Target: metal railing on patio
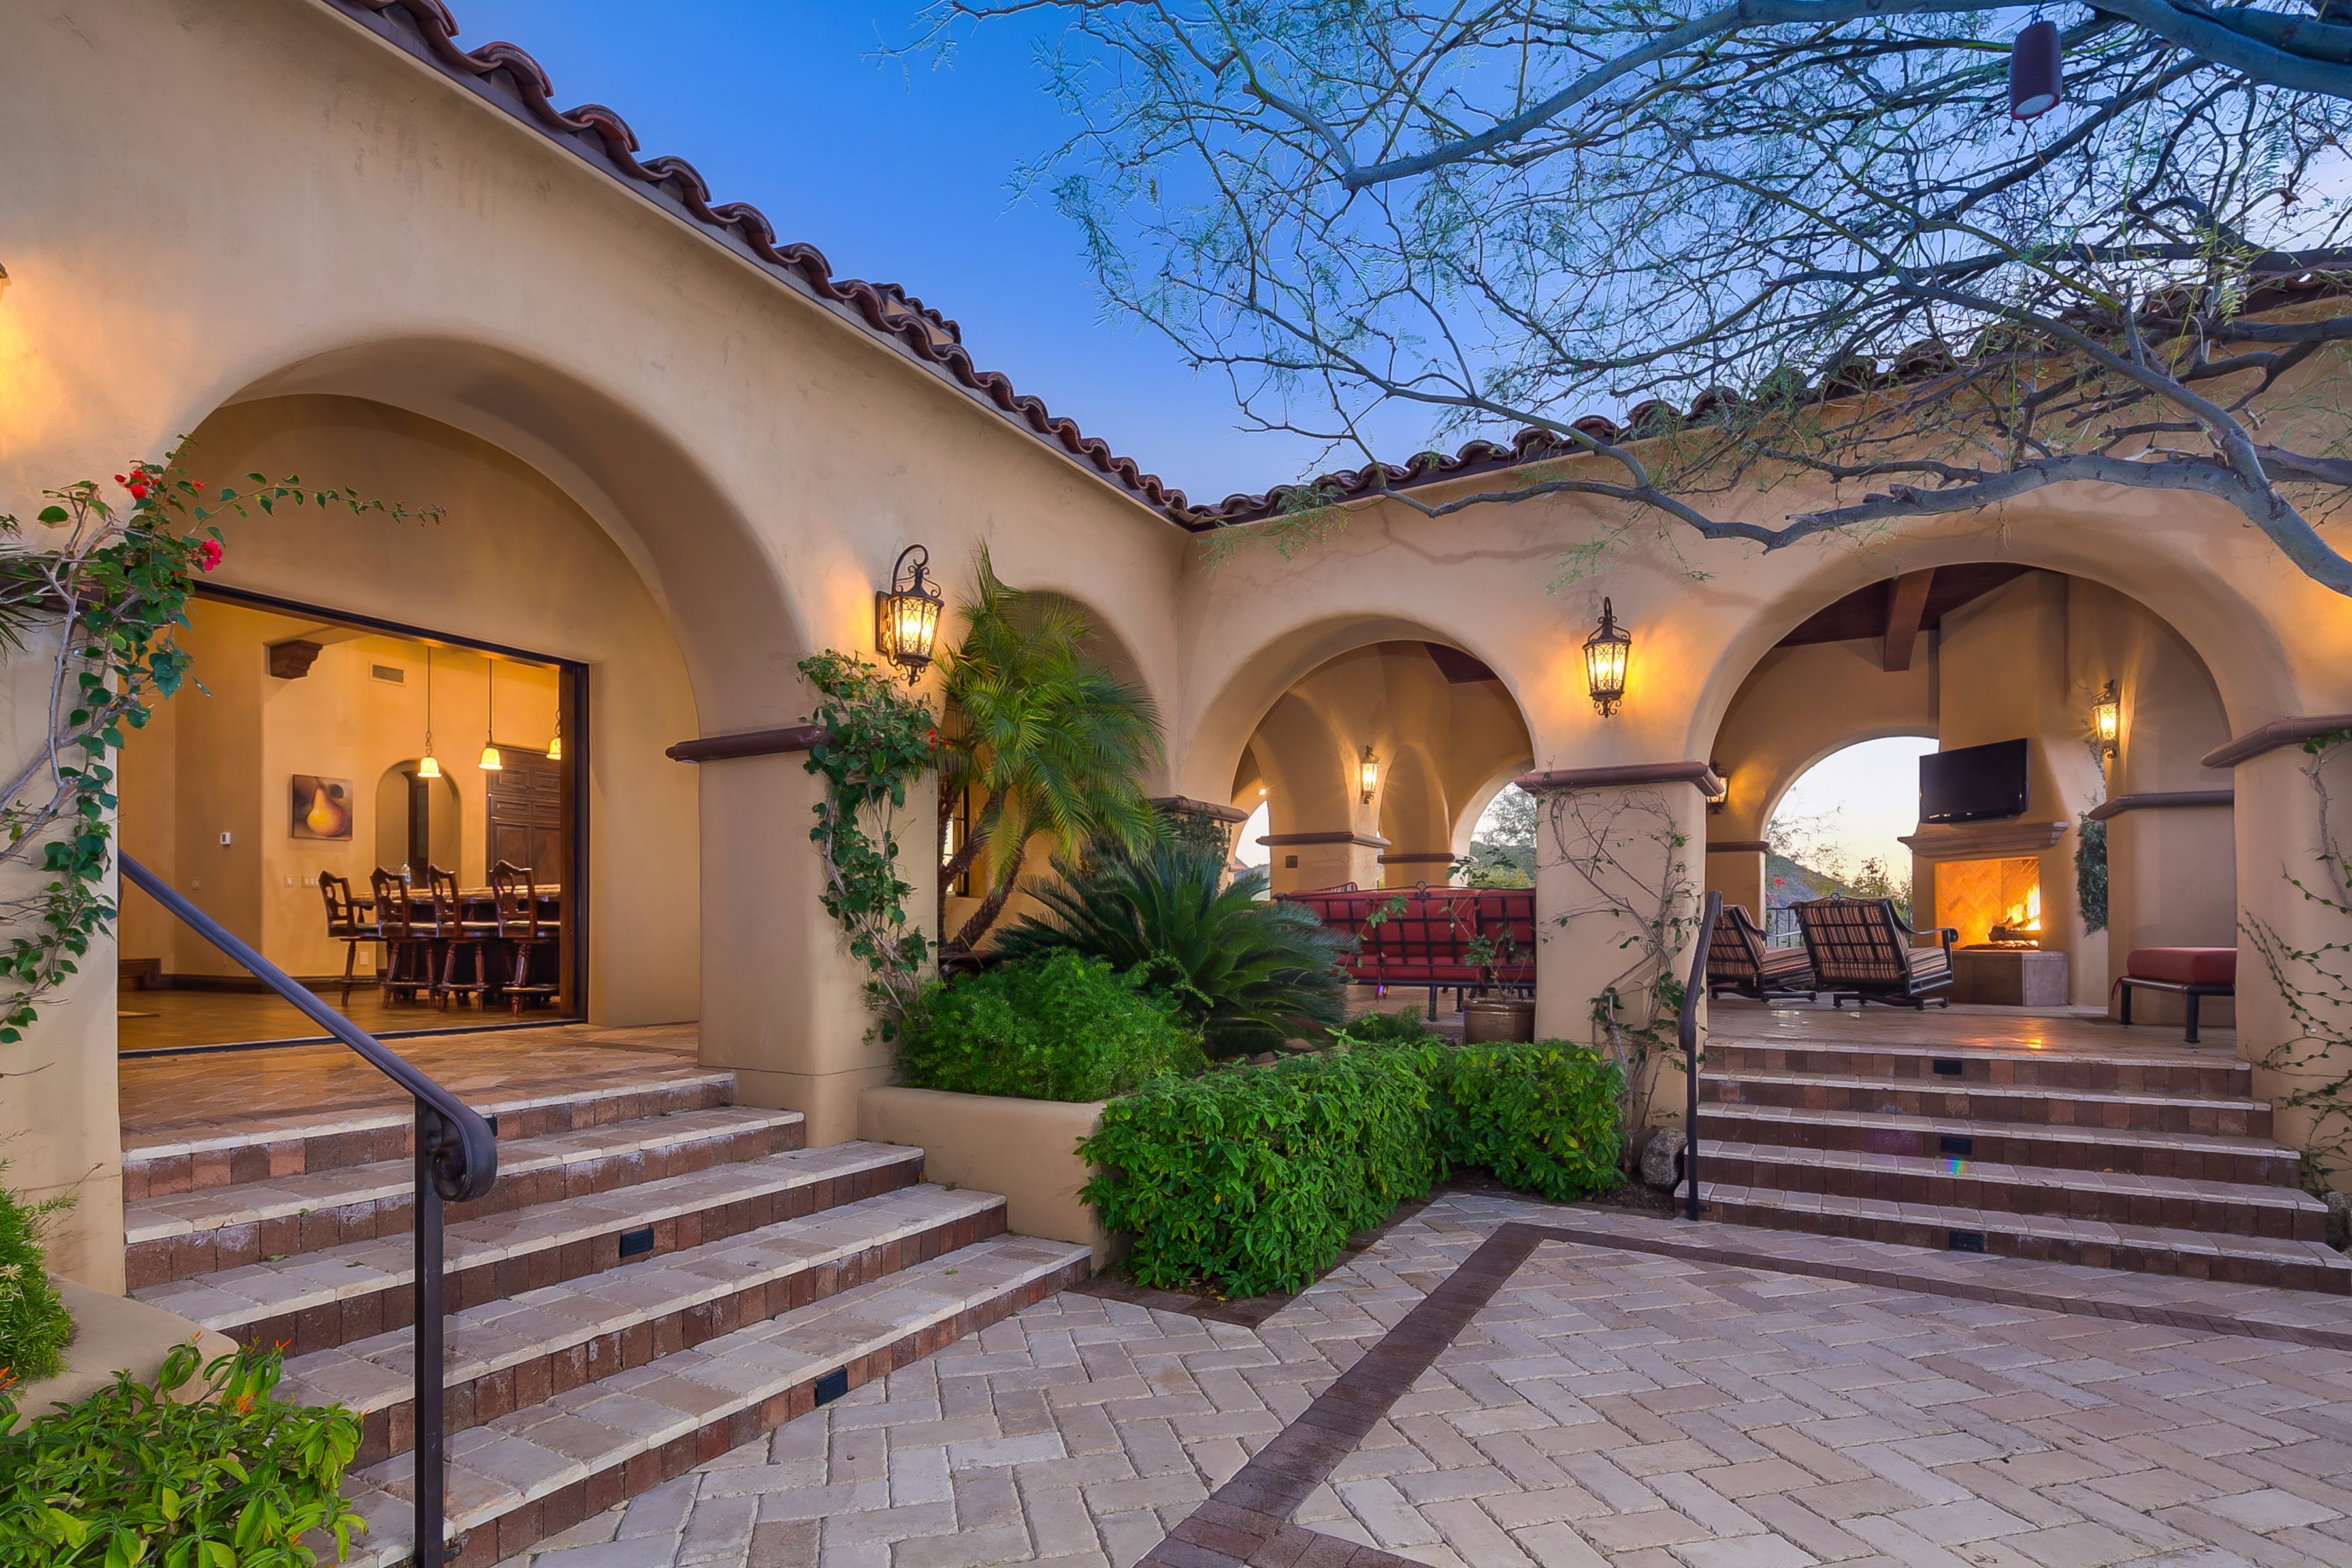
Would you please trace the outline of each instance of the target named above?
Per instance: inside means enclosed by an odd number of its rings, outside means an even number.
[[[1686,1194],[1685,1218],[1696,1221],[1699,1216],[1699,1089],[1698,1010],[1706,991],[1706,967],[1716,924],[1722,910],[1721,893],[1712,890],[1706,895],[1690,969],[1679,1011],[1677,1035],[1684,1059],[1686,1093],[1683,1173]]]
[[[415,1100],[414,1400],[416,1415],[415,1447],[415,1568],[444,1568],[448,1559],[446,1520],[446,1463],[444,1408],[444,1204],[478,1199],[491,1188],[497,1174],[495,1131],[484,1118],[317,996],[128,855],[120,857],[121,875],[338,1040],[409,1092]]]

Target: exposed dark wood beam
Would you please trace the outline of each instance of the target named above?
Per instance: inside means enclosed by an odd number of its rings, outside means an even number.
[[[1930,568],[1904,574],[1895,580],[1888,598],[1882,652],[1882,669],[1886,672],[1901,672],[1909,668],[1937,570]]]

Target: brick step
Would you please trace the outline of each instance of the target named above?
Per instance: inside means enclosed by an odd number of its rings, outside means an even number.
[[[1988,1253],[2039,1260],[2332,1293],[2352,1295],[2352,1260],[2317,1242],[2208,1234],[2189,1230],[1775,1190],[1714,1183],[1702,1168],[1703,1217],[1725,1223],[1916,1247]]]
[[[1797,1044],[1733,1040],[1710,1042],[1702,1070],[1738,1073],[1813,1074],[1922,1082],[1937,1087],[1981,1084],[2175,1098],[2232,1100],[2251,1097],[2252,1067],[2218,1049],[2200,1059],[2186,1052],[2162,1054],[2125,1048],[2092,1056],[2023,1051],[2014,1048],[1903,1047],[1864,1043],[1808,1042]]]
[[[1941,1116],[1982,1121],[2268,1138],[2272,1131],[2272,1110],[2266,1102],[2067,1090],[1959,1082],[1948,1087],[1872,1078],[1810,1074],[1702,1072],[1702,1098],[1712,1102],[1901,1115]]]
[[[994,1194],[918,1184],[645,1262],[634,1262],[515,1300],[492,1301],[451,1316],[446,1327],[446,1430],[455,1433],[781,1313],[798,1309],[950,1251],[1004,1234],[1005,1200]],[[357,1463],[363,1468],[414,1447],[413,1329],[404,1327],[365,1341],[291,1359],[278,1397],[308,1404],[338,1403],[362,1415],[363,1437]]]
[[[132,1288],[319,1251],[345,1242],[410,1234],[415,1174],[414,1159],[406,1158],[296,1173],[274,1180],[202,1189],[125,1205],[126,1268]],[[445,1211],[452,1222],[505,1213],[564,1197],[604,1192],[801,1147],[803,1119],[796,1112],[720,1107],[670,1113],[537,1138],[501,1140],[497,1181],[483,1198]]]
[[[2324,1203],[2296,1189],[1910,1155],[1802,1150],[1779,1146],[1731,1142],[1702,1145],[1702,1178],[1724,1185],[1992,1211],[2009,1215],[2046,1215],[2277,1239],[2325,1241],[2327,1212]]]
[[[2288,1187],[2300,1185],[2300,1153],[2270,1140],[2079,1127],[1970,1121],[1966,1119],[1715,1103],[1705,1108],[1700,1122],[1703,1148],[1722,1141],[1798,1149],[1982,1160],[2007,1164]]]
[[[1087,1277],[1091,1255],[1085,1246],[1003,1237],[969,1246],[766,1321],[757,1322],[495,1418],[449,1439],[451,1531],[466,1536],[458,1568],[483,1568],[714,1458],[845,1392],[942,1348]],[[353,1473],[345,1488],[370,1527],[354,1539],[350,1568],[390,1568],[412,1559],[415,1525],[412,1510],[413,1456],[403,1454]]]
[[[448,1226],[445,1233],[446,1304],[451,1312],[602,1272],[628,1258],[659,1257],[908,1185],[919,1180],[922,1152],[915,1148],[851,1142],[784,1153]],[[286,1342],[298,1356],[372,1337],[413,1321],[413,1243],[406,1235],[345,1243],[321,1251],[142,1288],[131,1295],[249,1344]]]
[[[410,1106],[325,1115],[311,1113],[257,1118],[228,1131],[209,1130],[198,1136],[151,1135],[125,1141],[123,1171],[125,1202],[414,1157],[414,1113]],[[478,1113],[494,1120],[499,1141],[542,1138],[627,1121],[727,1105],[733,1099],[733,1074],[723,1070],[683,1072],[550,1095],[490,1094],[467,1100]]]

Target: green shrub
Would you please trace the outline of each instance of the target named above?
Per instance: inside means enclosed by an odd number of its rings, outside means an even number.
[[[1418,1005],[1412,1005],[1396,1012],[1370,1012],[1357,1017],[1334,1033],[1350,1044],[1411,1043],[1426,1044],[1438,1042],[1443,1038],[1423,1022]]]
[[[22,1383],[54,1376],[63,1367],[63,1351],[73,1336],[73,1324],[47,1276],[39,1233],[42,1220],[71,1204],[68,1198],[28,1206],[13,1193],[0,1187],[0,1368]]]
[[[1300,1287],[1336,1257],[1352,1233],[1382,1219],[1402,1201],[1426,1192],[1438,1176],[1430,1129],[1430,1065],[1424,1052],[1397,1047],[1223,1069],[1190,1081],[1163,1080],[1107,1106],[1099,1131],[1079,1147],[1082,1156],[1104,1169],[1082,1192],[1109,1228],[1135,1233],[1130,1271],[1143,1284],[1174,1289],[1202,1281],[1229,1297]]]
[[[1561,1201],[1616,1184],[1618,1070],[1581,1047],[1550,1042],[1461,1048],[1426,1043],[1365,1044],[1349,1052],[1216,1071],[1192,1082],[1163,1080],[1107,1106],[1100,1129],[1079,1151],[1102,1170],[1082,1192],[1108,1228],[1135,1234],[1128,1268],[1141,1284],[1174,1289],[1202,1285],[1231,1297],[1303,1288],[1336,1258],[1354,1232],[1377,1224],[1458,1166],[1485,1165],[1503,1180]]]
[[[1267,873],[1255,868],[1225,883],[1223,854],[1181,843],[1162,842],[1137,854],[1097,853],[1082,864],[1056,858],[1057,879],[1035,889],[1050,918],[1027,917],[1000,935],[996,951],[1012,959],[1067,950],[1102,960],[1176,1005],[1201,1031],[1212,1054],[1233,1057],[1272,1048],[1293,1037],[1318,1039],[1342,1022],[1346,978],[1337,964],[1349,940],[1328,931],[1314,914],[1297,906],[1261,901]]]
[[[202,1401],[182,1405],[166,1396],[196,1374],[199,1354],[192,1342],[171,1350],[152,1388],[121,1373],[111,1385],[73,1405],[37,1416],[0,1438],[0,1562],[35,1568],[308,1568],[317,1558],[299,1539],[314,1529],[331,1535],[345,1556],[353,1526],[364,1527],[338,1491],[360,1440],[360,1420],[346,1409],[290,1406],[268,1398],[282,1369],[279,1352],[242,1352],[203,1369],[213,1391]],[[16,1418],[15,1403],[0,1392],[0,1426]]]
[[[1557,1041],[1470,1046],[1447,1052],[1440,1104],[1445,1160],[1452,1167],[1484,1167],[1504,1184],[1563,1203],[1618,1184],[1622,1131],[1618,1107],[1620,1070],[1588,1049]]]
[[[908,1018],[900,1054],[906,1079],[912,1086],[959,1092],[1067,1101],[1100,1100],[1120,1095],[1161,1074],[1196,1072],[1203,1064],[1197,1035],[1171,1005],[1144,993],[1105,963],[1066,951],[1001,964],[953,984],[929,987]]]

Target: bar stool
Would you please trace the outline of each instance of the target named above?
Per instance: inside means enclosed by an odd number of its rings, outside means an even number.
[[[322,870],[318,879],[325,907],[328,938],[347,943],[347,953],[341,985],[341,1004],[347,1008],[354,984],[354,972],[358,949],[363,942],[381,942],[381,933],[363,921],[348,879]]]
[[[501,861],[492,868],[490,877],[495,903],[497,936],[513,949],[512,978],[503,984],[503,994],[510,1000],[514,1015],[520,1017],[527,998],[554,999],[559,988],[555,984],[530,982],[530,964],[540,946],[555,942],[561,931],[560,919],[544,919],[531,868]]]
[[[463,902],[454,875],[434,865],[427,865],[427,883],[434,913],[433,930],[443,953],[439,976],[432,990],[436,1002],[446,1008],[452,994],[470,995],[479,1004],[485,1002],[490,989],[488,949],[496,933],[496,921],[466,921]],[[460,985],[455,979],[460,950],[467,950],[471,959],[471,980]]]
[[[434,970],[433,941],[429,930],[415,919],[414,894],[406,875],[378,867],[371,874],[376,931],[385,949],[385,963],[380,984],[386,999],[415,1003],[420,987],[429,984]]]

